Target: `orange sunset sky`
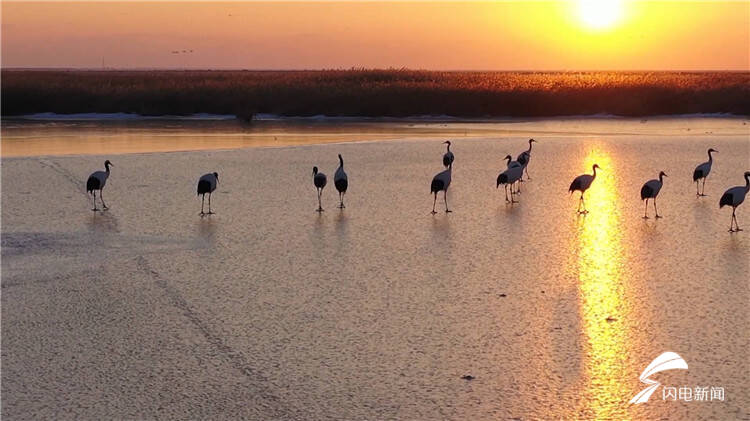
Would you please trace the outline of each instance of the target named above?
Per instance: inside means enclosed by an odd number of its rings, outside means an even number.
[[[590,1],[496,2],[240,2],[220,3],[198,2],[109,2],[87,3],[60,2],[46,3],[7,1],[2,2],[2,67],[129,68],[298,69],[366,67],[400,67],[455,70],[750,70],[750,1],[680,2],[596,0]]]

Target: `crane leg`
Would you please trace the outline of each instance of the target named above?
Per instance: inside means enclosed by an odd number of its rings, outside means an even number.
[[[736,208],[733,208],[733,212],[732,216],[734,223],[735,227],[735,231],[742,231],[742,230],[739,226],[736,217],[736,213],[735,215]]]
[[[447,213],[452,211],[448,209],[447,198],[447,190],[448,189],[444,190],[444,200],[446,208],[445,212]]]
[[[647,213],[648,205],[648,198],[646,198],[645,201],[645,207],[643,219],[648,219]]]
[[[433,214],[433,215],[437,213],[435,210],[437,194],[437,192],[434,192],[434,196],[433,207],[431,214]]]
[[[510,200],[508,198],[508,187],[506,183],[505,188],[505,198],[506,202],[510,202]]]
[[[528,172],[527,168],[526,166],[525,171],[527,178],[527,180],[530,181],[531,179]]]
[[[339,192],[340,198],[340,204],[339,208],[341,209],[345,208],[345,206],[343,200],[344,193],[343,192]]]
[[[103,210],[107,210],[108,208],[103,199],[103,189],[104,188],[100,189],[100,199],[102,203],[103,206]]]
[[[211,197],[212,193],[209,193],[208,203],[209,207],[209,211],[208,213],[209,215],[214,214],[211,209]]]
[[[514,197],[514,193],[511,187],[511,204],[516,203],[517,203],[517,202]],[[517,195],[520,192],[516,192]]]
[[[315,211],[320,212],[324,211],[323,207],[322,209],[321,197],[322,193],[322,189],[319,188],[318,191],[318,196],[319,206],[317,210]]]
[[[698,179],[697,181],[696,179],[696,197],[700,196],[699,183]]]
[[[97,207],[96,206],[96,198],[95,191],[96,190],[92,191],[93,199],[93,207],[92,211],[98,211]]]
[[[700,196],[706,196],[705,193],[705,185],[706,177],[704,177],[702,183],[701,193]]]
[[[661,217],[658,213],[656,202],[656,198],[654,198],[653,201],[654,208],[655,210],[656,218],[661,218]]]
[[[205,215],[204,210],[205,194],[206,193],[202,194],[202,198],[201,211],[199,215],[201,216]]]

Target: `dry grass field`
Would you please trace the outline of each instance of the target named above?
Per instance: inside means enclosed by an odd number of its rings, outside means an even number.
[[[126,71],[2,70],[2,114],[6,116],[45,112],[65,113],[124,112],[148,115],[183,115],[197,113],[233,114],[245,116],[257,113],[269,113],[287,116],[327,115],[331,116],[404,117],[420,115],[447,115],[459,117],[534,117],[601,114],[632,116],[701,113],[719,113],[750,114],[750,73],[744,72],[446,72],[397,69],[383,70],[352,69],[347,70],[297,71]]]

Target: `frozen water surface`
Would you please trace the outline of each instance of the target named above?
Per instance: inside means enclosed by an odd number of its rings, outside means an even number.
[[[724,189],[743,184],[742,173],[750,168],[750,134],[746,120],[735,118],[650,119],[596,119],[494,123],[385,123],[372,138],[339,130],[340,140],[399,137],[395,140],[165,153],[7,157],[21,155],[24,135],[38,144],[25,154],[39,156],[39,143],[55,137],[55,128],[4,128],[4,146],[17,142],[2,161],[2,415],[10,419],[48,418],[465,419],[748,419],[748,271],[750,263],[750,203],[737,208],[742,233],[728,234],[731,210],[717,208]],[[494,181],[504,166],[503,156],[524,151],[528,137],[538,139],[518,204],[508,206]],[[445,138],[451,138],[456,159],[448,199],[454,213],[431,215],[430,179],[440,170]],[[637,378],[652,360],[665,351],[677,352],[690,367],[651,376],[662,384],[648,403],[635,406],[627,402],[646,386]],[[105,158],[114,163],[104,196],[111,210],[95,214],[83,189],[89,172],[102,168]],[[662,401],[663,386],[711,386],[724,388],[724,401]],[[662,170],[668,174],[657,203],[664,219],[642,219],[641,185]],[[570,181],[596,163],[603,168],[587,194],[588,216],[575,215],[577,196],[566,193]],[[217,170],[221,181],[212,201],[216,215],[201,219],[195,189],[199,175]],[[691,176],[710,146],[719,150],[703,198],[696,198]],[[338,210],[333,178],[339,152],[343,155],[350,183],[345,210]],[[314,164],[329,176],[320,215],[311,176]],[[69,149],[89,142],[89,131],[62,127]],[[155,144],[146,127],[120,135],[145,149]],[[293,143],[316,142],[316,127],[295,127]],[[201,126],[199,138],[216,129]],[[412,137],[404,126],[423,131]]]

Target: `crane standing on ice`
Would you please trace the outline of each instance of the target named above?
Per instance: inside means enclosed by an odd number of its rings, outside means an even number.
[[[745,186],[738,186],[728,189],[722,196],[720,200],[720,208],[727,205],[733,207],[732,219],[731,219],[729,232],[735,232],[742,231],[737,222],[735,212],[737,207],[742,204],[750,188],[750,171],[746,171],[744,174],[744,178],[746,182]]]
[[[340,165],[334,175],[334,184],[336,188],[339,193],[340,199],[340,203],[339,208],[341,209],[345,208],[343,197],[347,191],[348,185],[348,177],[344,169],[344,163],[341,154],[338,155]]]
[[[517,202],[514,197],[513,185],[519,181],[523,174],[523,167],[518,163],[512,160],[512,156],[508,155],[504,158],[508,160],[507,169],[497,176],[497,189],[501,183],[505,185],[505,196],[506,202],[513,203]],[[511,186],[511,200],[508,199],[508,186]]]
[[[316,210],[318,212],[323,212],[324,210],[321,203],[321,197],[323,188],[327,185],[327,178],[325,174],[318,171],[318,167],[314,165],[313,170],[313,178],[314,186],[316,187],[318,196],[319,206]]]
[[[579,176],[574,179],[569,188],[569,192],[580,191],[581,193],[578,206],[577,212],[580,214],[587,214],[588,212],[585,207],[584,194],[589,188],[596,177],[596,170],[601,168],[597,164],[593,164],[593,175],[585,174]],[[581,206],[583,203],[583,210],[581,210]]]
[[[433,216],[436,212],[435,208],[437,195],[439,191],[444,191],[445,211],[447,213],[451,212],[448,207],[447,200],[447,190],[451,182],[452,163],[448,165],[448,169],[441,172],[434,176],[431,183],[431,191],[434,195],[434,199],[432,212]]]
[[[530,161],[530,156],[532,147],[532,143],[537,142],[534,138],[528,140],[529,145],[528,149],[520,154],[518,156],[516,161],[522,166],[524,170],[528,180],[530,180],[530,177],[528,173],[528,165]]]
[[[104,164],[105,166],[105,171],[97,171],[91,174],[87,180],[86,187],[87,193],[93,194],[93,201],[94,207],[91,211],[98,211],[96,204],[96,190],[99,190],[100,194],[100,199],[103,206],[103,210],[107,210],[108,208],[103,199],[103,189],[110,174],[110,166],[113,166],[109,160],[106,160]]]
[[[197,195],[202,195],[202,202],[200,216],[206,215],[204,209],[205,195],[208,194],[209,196],[208,200],[209,208],[208,215],[215,214],[211,210],[211,198],[212,192],[216,189],[218,182],[218,172],[213,172],[201,176],[198,182],[197,191]]]
[[[648,219],[647,213],[648,205],[648,200],[652,199],[655,211],[656,218],[662,218],[658,213],[656,202],[656,198],[658,195],[663,184],[663,177],[668,175],[661,171],[660,171],[658,179],[653,179],[648,181],[642,186],[640,194],[642,200],[645,200],[645,204],[644,219]]]
[[[712,153],[719,152],[711,147],[708,151],[709,160],[697,166],[694,171],[693,176],[693,180],[696,184],[696,190],[697,188],[696,196],[705,196],[705,181],[711,170],[712,164]],[[698,189],[698,184],[701,179],[702,181],[702,189]]]

